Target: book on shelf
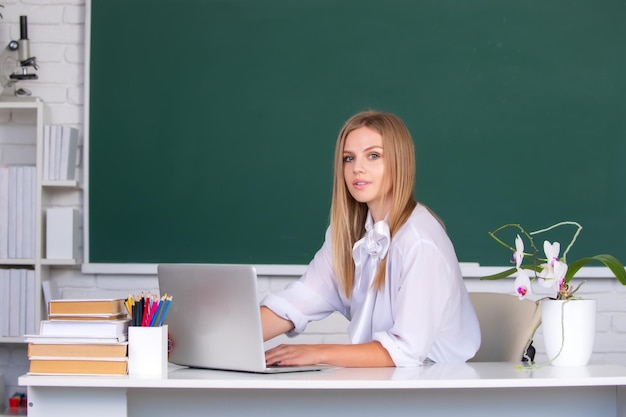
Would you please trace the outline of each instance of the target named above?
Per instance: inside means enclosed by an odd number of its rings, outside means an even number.
[[[40,335],[45,336],[87,337],[117,337],[123,334],[127,334],[130,319],[123,319],[121,320],[43,320],[40,324]]]
[[[55,131],[53,136],[54,142],[55,151],[54,160],[54,175],[53,179],[57,180],[61,180],[61,160],[62,138],[62,125],[53,125]]]
[[[116,336],[110,337],[79,336],[78,337],[64,336],[51,336],[36,334],[26,334],[24,337],[25,342],[36,344],[94,344],[113,344],[127,341],[127,334],[121,334]]]
[[[51,125],[48,124],[44,125],[43,150],[43,163],[42,172],[43,180],[47,180],[51,179],[50,153],[51,144],[51,140],[50,135]]]
[[[79,246],[80,232],[79,227],[80,221],[80,217],[77,209],[70,207],[51,207],[46,210],[46,253],[45,255],[47,259],[78,259],[79,255]]]
[[[17,189],[16,194],[16,215],[15,248],[15,258],[24,258],[23,252],[24,218],[24,176],[25,170],[23,166],[16,166],[16,185]]]
[[[128,362],[127,357],[113,358],[82,358],[78,357],[74,358],[54,357],[31,357],[30,362],[29,373],[34,374],[91,375],[126,375],[128,368]]]
[[[27,354],[29,358],[34,357],[70,357],[93,358],[118,358],[127,357],[128,342],[123,342],[119,343],[96,344],[84,343],[28,343]]]
[[[25,313],[25,318],[26,322],[24,328],[24,332],[19,336],[21,336],[25,333],[31,333],[35,332],[36,326],[35,322],[36,310],[37,307],[35,301],[36,288],[35,271],[29,269],[25,271],[25,296],[23,300]]]
[[[8,258],[8,247],[9,225],[9,166],[0,166],[0,259],[4,259]]]
[[[23,236],[22,245],[23,247],[22,252],[23,258],[35,258],[35,221],[36,183],[36,170],[35,166],[26,166],[24,172],[24,192],[23,197],[24,201]]]
[[[18,306],[19,324],[19,330],[17,336],[23,336],[26,332],[26,285],[27,287],[26,278],[26,270],[22,269],[19,269],[20,291],[20,295],[19,300],[12,300],[12,302],[17,302]]]
[[[44,180],[74,180],[75,176],[78,142],[78,129],[73,127],[58,125],[44,125],[44,146],[43,169],[43,176]]]
[[[0,269],[0,337],[5,337],[9,336],[10,308],[10,269]]]
[[[8,235],[7,240],[8,250],[7,258],[16,258],[17,212],[16,214],[17,206],[17,166],[10,166],[9,171],[8,205],[7,211],[8,217]]]
[[[20,322],[20,311],[21,305],[20,301],[21,285],[22,283],[20,269],[8,269],[10,278],[9,287],[10,300],[9,303],[9,336],[14,337],[19,336],[24,333],[20,333],[21,329]]]
[[[61,146],[60,169],[60,180],[75,180],[75,173],[77,153],[78,137],[78,129],[66,126],[61,126]]]
[[[57,180],[59,171],[58,162],[59,158],[57,157],[60,141],[57,140],[57,134],[58,126],[54,125],[50,125],[49,135],[50,137],[50,145],[48,151],[49,151],[48,155],[44,155],[44,158],[49,160],[48,177],[45,179],[52,180]],[[46,132],[44,129],[44,135]]]
[[[125,305],[125,299],[63,299],[51,300],[48,304],[48,315],[79,315],[83,316],[96,315],[106,315],[123,314],[127,313]]]

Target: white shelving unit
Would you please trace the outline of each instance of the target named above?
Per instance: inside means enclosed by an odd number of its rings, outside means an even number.
[[[58,193],[75,192],[80,189],[79,181],[57,181],[43,180],[44,136],[45,113],[43,100],[36,98],[0,97],[0,111],[30,111],[34,113],[35,124],[34,128],[36,137],[35,146],[36,175],[35,230],[35,258],[31,259],[0,259],[0,268],[22,267],[35,270],[35,293],[33,298],[35,303],[34,328],[39,330],[39,322],[47,316],[42,291],[42,283],[49,280],[50,269],[56,266],[70,266],[79,265],[81,261],[77,259],[61,260],[45,260],[45,210],[51,204]],[[24,343],[24,337],[0,337],[0,343]],[[24,129],[33,129],[33,125],[25,125]]]

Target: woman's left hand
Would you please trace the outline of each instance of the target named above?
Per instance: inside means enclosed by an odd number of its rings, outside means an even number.
[[[388,367],[395,366],[393,361],[388,353],[382,345],[376,341],[359,344],[282,344],[266,351],[266,364],[270,365],[295,366],[323,364],[327,365],[347,367]]]
[[[314,365],[324,363],[323,350],[324,352],[324,345],[294,344],[282,344],[266,351],[266,364],[269,365],[291,366]]]

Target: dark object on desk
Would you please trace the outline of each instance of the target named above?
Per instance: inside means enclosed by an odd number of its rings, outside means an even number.
[[[522,362],[527,362],[534,363],[535,353],[536,355],[536,350],[531,341],[528,348],[527,347],[526,353],[522,358]]]

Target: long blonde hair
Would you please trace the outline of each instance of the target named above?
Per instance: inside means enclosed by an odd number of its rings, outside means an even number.
[[[355,242],[362,238],[365,231],[365,225],[368,209],[367,204],[356,201],[351,195],[345,183],[343,153],[346,138],[350,132],[361,127],[367,127],[379,133],[383,140],[385,172],[384,181],[391,183],[392,204],[387,218],[389,223],[392,238],[409,217],[416,205],[413,195],[415,180],[415,157],[413,140],[403,121],[395,115],[374,111],[365,111],[352,116],[344,125],[339,134],[335,150],[333,191],[330,216],[330,224],[333,252],[333,261],[335,272],[346,296],[351,297],[354,278],[354,262],[352,258],[352,249]],[[380,262],[373,284],[374,288],[381,289],[385,281],[386,258]]]

